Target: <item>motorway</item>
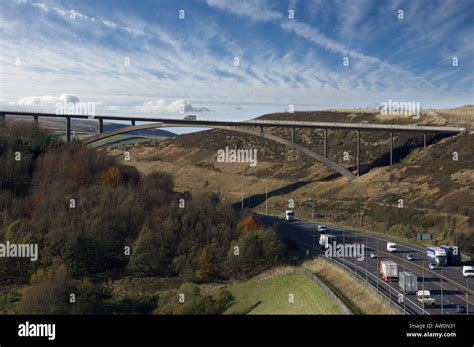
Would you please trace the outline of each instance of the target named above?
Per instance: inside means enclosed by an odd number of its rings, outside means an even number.
[[[361,282],[369,284],[376,290],[407,314],[456,314],[456,305],[461,304],[467,307],[469,314],[474,314],[474,278],[465,279],[462,275],[462,266],[447,266],[439,270],[430,270],[425,250],[420,247],[404,244],[397,242],[398,252],[389,254],[386,250],[386,243],[391,240],[368,234],[328,226],[326,233],[336,236],[338,244],[363,244],[365,248],[365,255],[362,260],[358,260],[354,257],[335,257],[327,258],[340,264],[348,271],[353,273]],[[317,223],[295,220],[290,222],[284,221],[281,217],[257,215],[258,220],[264,224],[270,226],[277,222],[279,235],[283,242],[290,240],[294,241],[299,248],[313,254],[325,256],[319,245],[319,232],[317,232]],[[416,294],[409,294],[403,295],[400,290],[398,282],[385,282],[378,274],[379,259],[388,259],[398,263],[398,271],[409,271],[415,273],[418,278],[418,289],[426,289],[430,291],[436,302],[435,307],[424,307],[416,298]],[[409,261],[405,258],[407,254],[415,255],[415,260]],[[371,258],[367,255],[374,251],[378,258]]]

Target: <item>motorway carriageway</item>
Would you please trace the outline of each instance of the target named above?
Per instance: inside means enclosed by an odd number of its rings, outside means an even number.
[[[387,298],[391,298],[392,303],[408,314],[456,314],[456,305],[461,304],[467,307],[467,300],[469,300],[469,314],[474,314],[474,281],[471,277],[468,282],[462,275],[462,266],[447,266],[440,270],[430,270],[428,266],[430,261],[426,258],[426,251],[419,247],[397,243],[398,253],[387,253],[386,248],[387,239],[372,235],[328,226],[326,233],[337,236],[337,243],[365,244],[365,255],[363,260],[359,261],[355,258],[327,258],[340,264],[359,278],[362,283],[366,281]],[[256,215],[259,221],[270,227],[278,221],[280,238],[284,243],[287,238],[292,240],[303,250],[307,250],[311,253],[325,256],[319,245],[319,232],[317,232],[317,223],[297,220],[289,222],[275,216]],[[428,289],[436,301],[435,307],[425,307],[417,300],[415,294],[407,294],[403,297],[403,301],[399,302],[401,293],[398,282],[385,282],[378,274],[379,259],[388,259],[397,263],[399,271],[409,271],[415,273],[418,278],[418,289]],[[408,254],[414,255],[415,260],[409,261],[404,257]],[[373,259],[369,257],[370,252],[375,252],[378,257]],[[465,294],[469,291],[469,295]]]

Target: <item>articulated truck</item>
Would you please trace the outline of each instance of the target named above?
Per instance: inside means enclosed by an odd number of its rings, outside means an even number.
[[[398,279],[398,268],[396,263],[392,261],[388,260],[382,260],[381,259],[380,264],[379,272],[384,281],[388,282],[393,281],[397,281]]]
[[[461,253],[459,249],[459,247],[455,246],[445,245],[441,245],[440,247],[445,250],[447,258],[446,264],[449,265],[461,265],[462,262],[461,257]]]
[[[447,261],[447,256],[446,252],[443,248],[436,246],[428,246],[426,249],[427,254],[427,258],[437,265],[442,266],[446,265]]]

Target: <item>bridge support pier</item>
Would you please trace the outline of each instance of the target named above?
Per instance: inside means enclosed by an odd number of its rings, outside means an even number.
[[[290,129],[292,130],[291,133],[291,142],[294,143],[295,141],[295,128]]]
[[[66,121],[67,125],[66,134],[67,142],[69,143],[71,140],[71,119],[70,117],[66,117]]]
[[[393,164],[393,131],[391,131],[390,134],[390,166],[394,165]]]
[[[423,136],[423,143],[425,150],[426,148],[426,139],[427,141],[426,133],[424,133]]]
[[[357,177],[361,176],[360,175],[360,130],[357,130]]]
[[[34,124],[37,128],[38,126],[38,118],[40,118],[36,115],[33,116],[34,120]]]
[[[103,119],[101,118],[99,118],[99,133],[102,133],[103,131]]]
[[[260,135],[262,136],[264,131],[263,130],[263,126],[260,126]]]
[[[131,126],[135,126],[135,120],[131,120]]]
[[[328,157],[327,148],[327,129],[324,129],[324,157],[326,158]]]
[[[5,125],[5,113],[1,113],[0,116],[0,127],[4,127]]]

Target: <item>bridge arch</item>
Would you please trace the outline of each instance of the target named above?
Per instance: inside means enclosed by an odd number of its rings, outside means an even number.
[[[267,133],[246,128],[229,126],[210,125],[206,125],[205,128],[219,129],[251,135],[266,139],[285,145],[309,156],[324,164],[330,168],[351,180],[357,178],[354,174],[336,162],[329,159],[320,154],[305,147],[280,137]],[[179,127],[191,127],[193,125],[177,123],[155,123],[153,124],[146,124],[124,127],[100,133],[86,138],[80,141],[84,144],[90,144],[103,139],[125,133],[141,130],[146,130],[158,128]],[[201,124],[197,127],[203,127]]]

